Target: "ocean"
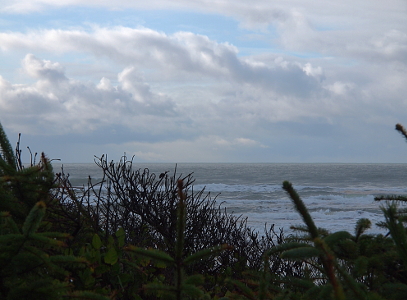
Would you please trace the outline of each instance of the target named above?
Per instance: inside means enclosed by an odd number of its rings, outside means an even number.
[[[317,226],[333,232],[343,230],[353,233],[357,221],[361,218],[369,218],[372,222],[372,227],[367,233],[375,234],[387,232],[374,224],[384,220],[380,207],[386,203],[373,200],[375,196],[394,194],[399,195],[407,195],[407,164],[285,164],[263,163],[254,164],[248,163],[194,163],[166,164],[162,163],[140,164],[134,163],[134,167],[138,169],[150,168],[150,172],[159,174],[166,171],[173,173],[177,167],[177,174],[187,174],[192,173],[195,180],[194,191],[204,189],[216,198],[217,202],[229,212],[247,218],[249,226],[263,233],[264,225],[270,226],[274,224],[276,229],[282,228],[286,234],[292,233],[290,226],[302,225],[301,217],[295,210],[291,201],[282,188],[282,182],[286,180],[290,181],[306,205]],[[96,164],[63,164],[64,172],[69,174],[71,182],[74,186],[86,185],[89,176],[96,181],[101,180],[101,171]],[[54,171],[58,173],[62,164],[54,163]]]

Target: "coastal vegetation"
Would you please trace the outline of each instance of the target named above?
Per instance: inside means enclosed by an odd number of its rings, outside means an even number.
[[[381,224],[389,233],[385,235],[365,234],[371,223],[368,219],[359,219],[354,232],[332,232],[316,227],[306,207],[290,182],[286,181],[282,184],[304,222],[304,226],[295,228],[297,235],[287,235],[271,226],[260,234],[249,227],[245,219],[235,216],[220,208],[213,197],[203,190],[195,191],[193,174],[152,174],[148,169],[138,170],[127,156],[115,163],[103,156],[94,160],[103,172],[103,178],[95,183],[90,177],[87,186],[79,188],[71,185],[68,174],[62,171],[55,173],[48,158],[43,153],[37,163],[35,154],[29,166],[23,166],[19,144],[14,151],[0,124],[0,299],[193,299],[250,299],[254,300],[345,299],[404,299],[407,294],[407,235],[406,231],[407,211],[396,206],[406,198],[391,195],[375,199],[385,203],[382,208],[386,220]],[[400,124],[395,127],[407,139],[407,132]]]

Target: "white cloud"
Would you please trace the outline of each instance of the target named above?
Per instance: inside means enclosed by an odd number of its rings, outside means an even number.
[[[316,67],[313,67],[311,63],[306,63],[302,68],[305,73],[309,76],[312,76],[317,78],[321,80],[323,80],[324,76],[322,68],[320,66]]]
[[[237,56],[233,58],[234,63],[241,67],[229,67],[227,73],[231,74],[230,86],[224,86],[221,81],[214,84],[219,86],[220,97],[217,102],[202,98],[197,102],[188,102],[188,99],[173,99],[168,95],[153,90],[135,66],[126,67],[117,76],[117,85],[113,85],[110,79],[102,77],[98,83],[87,81],[80,81],[67,77],[63,66],[59,63],[40,59],[29,53],[22,61],[23,69],[26,74],[36,80],[33,84],[13,84],[2,79],[0,87],[0,116],[10,129],[27,134],[39,134],[54,135],[98,132],[112,126],[118,126],[128,133],[133,132],[139,139],[141,133],[143,139],[154,140],[158,137],[166,139],[186,139],[210,136],[214,145],[227,145],[231,147],[265,147],[262,143],[255,140],[262,137],[258,133],[264,133],[264,122],[276,122],[304,117],[317,116],[325,112],[320,103],[301,103],[302,96],[284,89],[290,89],[289,83],[280,88],[277,83],[282,79],[273,77],[285,73],[285,79],[289,80],[291,71],[295,76],[310,77],[296,64],[288,63],[278,59],[273,69],[262,64],[252,64],[248,62],[240,62]],[[311,107],[316,104],[321,109],[317,112]],[[241,74],[239,68],[251,74]],[[233,95],[222,94],[234,90]],[[219,132],[220,136],[213,136],[213,132]],[[132,136],[122,136],[125,141]]]
[[[0,106],[2,119],[6,122],[8,126],[24,133],[57,134],[92,131],[107,125],[118,124],[130,127],[138,125],[138,118],[149,118],[153,116],[159,116],[165,123],[177,118],[176,105],[171,99],[151,92],[149,87],[136,73],[134,68],[126,69],[118,75],[119,86],[113,87],[106,78],[102,78],[98,85],[88,82],[80,82],[66,77],[60,64],[38,59],[29,53],[23,60],[23,66],[26,73],[38,80],[33,84],[22,85],[12,84],[1,78],[0,85]],[[149,128],[147,124],[142,127]],[[151,126],[153,131],[155,126]]]
[[[227,140],[219,136],[214,135],[210,135],[187,140],[179,139],[172,141],[155,143],[141,142],[131,142],[118,145],[109,145],[109,150],[115,153],[119,153],[124,150],[129,155],[135,155],[136,159],[150,161],[170,161],[195,162],[222,161],[234,161],[237,156],[236,154],[243,149],[252,148],[265,148],[261,144],[251,139],[241,138]],[[226,160],[225,153],[230,156]]]
[[[63,81],[67,80],[64,74],[64,71],[62,67],[59,63],[53,63],[47,60],[41,60],[37,58],[32,54],[28,54],[23,60],[22,63],[24,71],[30,76],[34,78],[46,80],[53,82],[62,80]]]
[[[107,78],[103,77],[100,81],[98,85],[97,86],[98,89],[106,91],[113,91],[114,89],[114,88],[111,83],[111,81]]]
[[[346,95],[349,91],[353,89],[355,85],[352,83],[346,83],[338,81],[332,84],[327,86],[326,88],[336,94],[341,95]]]
[[[332,55],[351,58],[379,59],[386,60],[397,56],[400,62],[406,55],[406,36],[407,25],[404,21],[407,11],[407,7],[404,0],[391,0],[386,2],[359,0],[354,1],[346,0],[340,2],[334,1],[305,1],[291,0],[271,3],[265,0],[252,1],[248,2],[244,0],[226,1],[205,0],[193,1],[180,0],[175,1],[152,0],[147,2],[123,0],[115,1],[89,1],[85,4],[79,0],[61,1],[49,1],[41,0],[25,1],[21,0],[7,2],[3,7],[3,11],[14,11],[45,10],[50,7],[74,7],[79,6],[91,9],[95,7],[104,7],[108,9],[147,9],[176,10],[209,13],[230,16],[240,21],[241,25],[252,30],[260,28],[265,40],[269,40],[273,36],[271,43],[279,45],[292,51],[307,51],[324,55]],[[100,38],[98,48],[101,52],[113,56],[127,52],[130,58],[133,50],[141,40],[134,40],[134,44],[128,43],[128,47],[121,49],[110,47],[105,45],[120,43],[125,39],[134,35],[129,31],[123,33],[115,38],[103,37],[103,30],[100,30]],[[51,43],[47,45],[48,49],[58,50],[68,43],[80,45],[86,49],[93,45],[87,45],[86,38],[79,32],[72,32],[57,43]],[[275,30],[279,33],[277,37],[270,33]],[[162,52],[158,52],[151,55],[163,56]],[[49,32],[49,38],[57,32]],[[158,33],[156,43],[161,41]]]
[[[261,149],[274,153],[278,142],[292,150],[297,146],[287,139],[298,139],[312,149],[316,145],[332,142],[329,138],[334,135],[343,144],[350,140],[362,143],[356,136],[371,137],[370,132],[378,133],[383,126],[392,127],[394,123],[403,122],[407,89],[405,82],[407,71],[407,26],[403,1],[307,1],[289,0],[282,2],[236,0],[232,1],[199,0],[195,1],[104,1],[46,0],[20,1],[5,1],[0,13],[27,13],[31,11],[46,12],[51,8],[80,6],[91,13],[93,8],[121,9],[130,11],[138,9],[192,11],[203,15],[208,13],[230,17],[239,21],[243,32],[255,35],[263,49],[248,43],[242,54],[239,46],[227,42],[231,36],[224,35],[216,39],[192,32],[165,32],[144,27],[85,25],[80,20],[74,29],[67,26],[38,26],[19,32],[11,30],[0,32],[0,54],[4,62],[21,54],[23,72],[14,77],[1,74],[0,81],[0,119],[8,128],[28,134],[88,140],[107,139],[102,144],[115,151],[133,153],[146,160],[164,160],[205,161],[239,160],[237,153],[252,153]],[[12,69],[9,64],[1,72]]]
[[[41,2],[42,1],[21,1],[5,0],[2,4],[2,9],[1,7],[0,12],[15,14],[23,14],[41,11],[45,8]]]
[[[407,64],[407,32],[402,32],[398,30],[389,30],[381,35],[372,37],[369,43],[371,47],[364,49],[363,54],[369,57],[372,61],[376,61],[378,59],[383,58],[389,61],[397,61],[398,63],[402,63]]]
[[[93,32],[61,30],[49,30],[35,31],[25,34],[17,34],[9,33],[0,35],[0,42],[4,50],[23,49],[35,49],[48,52],[75,52],[84,51],[96,57],[105,57],[124,66],[137,64],[139,68],[158,70],[163,78],[172,78],[183,72],[191,76],[213,78],[260,86],[264,89],[269,89],[306,96],[312,90],[318,89],[321,76],[316,79],[322,72],[320,67],[311,68],[309,63],[302,66],[295,62],[289,62],[279,59],[268,64],[239,58],[235,47],[225,43],[217,43],[204,36],[186,32],[180,32],[170,36],[145,28],[135,29],[123,27],[110,28],[95,28]],[[36,43],[39,39],[43,43]]]
[[[249,147],[258,146],[266,148],[267,146],[262,145],[258,142],[254,140],[246,138],[237,138],[236,140],[235,138],[235,143],[239,145],[247,146]]]
[[[38,80],[35,84],[19,87],[11,85],[15,93],[23,93],[45,105],[57,106],[63,104],[61,109],[67,113],[67,123],[76,118],[72,112],[78,110],[83,116],[75,128],[67,124],[64,130],[76,130],[87,122],[92,130],[106,124],[111,124],[122,113],[128,116],[130,111],[139,116],[145,114],[171,118],[181,113],[181,109],[193,118],[195,126],[214,130],[211,122],[205,120],[207,115],[222,119],[221,114],[227,115],[232,124],[238,116],[254,124],[263,120],[275,122],[305,117],[322,117],[330,120],[332,115],[352,110],[348,105],[338,104],[335,95],[345,96],[347,92],[363,87],[367,91],[371,84],[346,81],[333,73],[325,73],[325,68],[332,68],[327,61],[314,59],[312,63],[306,60],[296,60],[280,57],[239,57],[237,48],[226,43],[218,43],[204,36],[185,32],[181,32],[170,35],[144,28],[135,29],[126,27],[105,28],[95,27],[92,31],[64,30],[51,30],[31,31],[25,34],[17,33],[3,33],[0,37],[0,43],[5,50],[23,49],[40,50],[46,53],[54,53],[57,44],[59,53],[86,52],[93,57],[104,57],[123,68],[116,79],[118,86],[112,86],[111,79],[101,78],[99,83],[82,82],[67,78],[61,65],[55,62],[37,59],[32,55],[27,55],[23,62],[25,73]],[[148,81],[154,79],[162,90],[172,91],[171,85],[180,84],[184,87],[195,84],[194,93],[211,87],[214,100],[197,97],[198,102],[190,102],[185,94],[181,99],[152,89]],[[403,84],[393,80],[396,88],[403,88]],[[99,117],[88,117],[85,111],[90,111]],[[389,67],[383,66],[381,76],[388,76],[383,71]],[[202,107],[197,110],[195,105],[202,101]],[[115,105],[107,112],[103,106],[108,107]],[[361,75],[367,77],[372,76],[370,72]],[[142,73],[149,75],[149,79],[143,78]],[[375,90],[382,85],[374,83]],[[133,121],[128,121],[126,126],[131,126]],[[39,39],[43,43],[35,43]],[[44,120],[52,118],[48,115]],[[348,73],[356,69],[352,68]]]

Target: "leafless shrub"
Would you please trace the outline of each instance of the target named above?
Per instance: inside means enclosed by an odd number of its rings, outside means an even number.
[[[65,207],[58,213],[70,215],[69,220],[75,229],[70,231],[79,236],[85,234],[85,228],[90,228],[106,239],[120,228],[124,229],[126,233],[126,243],[144,247],[156,248],[167,252],[172,255],[176,239],[177,183],[180,178],[184,183],[184,189],[186,193],[187,213],[184,252],[185,256],[202,249],[221,244],[227,244],[233,246],[233,250],[223,252],[220,256],[193,265],[189,271],[203,273],[215,276],[230,268],[232,272],[241,272],[248,269],[260,270],[263,264],[262,255],[266,250],[284,241],[283,231],[276,232],[273,226],[266,228],[263,236],[248,226],[247,219],[229,213],[216,202],[216,198],[203,190],[195,191],[193,174],[184,175],[176,173],[176,167],[172,174],[166,171],[158,175],[150,172],[148,168],[143,170],[134,168],[133,161],[124,156],[119,162],[108,161],[106,156],[94,159],[96,163],[104,173],[101,182],[94,183],[89,177],[88,186],[73,192],[66,174],[58,173],[59,187],[55,195]],[[301,275],[300,267],[293,263],[282,260],[276,256],[270,264],[271,271],[276,274],[281,273],[297,276]]]

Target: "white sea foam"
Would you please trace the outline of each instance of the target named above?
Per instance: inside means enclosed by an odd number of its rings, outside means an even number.
[[[332,232],[341,230],[345,230],[353,233],[357,220],[364,218],[371,220],[372,228],[367,232],[372,234],[381,233],[385,231],[374,224],[384,220],[380,207],[384,204],[374,201],[374,196],[370,195],[355,197],[350,197],[338,195],[317,195],[304,198],[302,198],[309,211],[315,223],[319,227],[324,228]],[[234,214],[243,216],[248,218],[248,224],[261,232],[264,228],[266,222],[269,225],[274,224],[276,228],[283,228],[284,232],[291,233],[291,226],[303,225],[301,217],[294,207],[291,201],[287,198],[273,200],[225,200],[221,205]],[[219,197],[220,202],[223,197]]]
[[[385,233],[382,229],[378,228],[375,223],[385,220],[379,207],[385,203],[375,201],[374,197],[380,195],[407,195],[407,164],[401,164],[178,164],[177,173],[188,174],[193,172],[196,180],[193,191],[199,191],[205,187],[205,191],[217,196],[217,201],[230,212],[248,218],[249,225],[262,232],[265,223],[274,224],[276,228],[283,228],[285,232],[290,232],[290,226],[303,225],[301,217],[295,210],[291,201],[282,188],[282,181],[289,179],[309,210],[317,226],[333,231],[346,230],[353,233],[356,222],[361,218],[369,218],[372,223],[372,229],[367,233]],[[83,165],[66,166],[66,170],[70,172],[75,183],[86,183],[88,176],[93,174],[93,178],[101,176],[94,167]],[[137,165],[137,168],[149,167],[152,172],[158,173],[169,170],[174,170],[174,164]]]
[[[234,192],[253,192],[255,193],[274,192],[282,189],[280,185],[254,185],[234,184],[234,185],[218,183],[212,183],[210,184],[198,184],[194,186],[194,189],[199,190],[205,188],[205,192],[206,191],[213,193]]]

